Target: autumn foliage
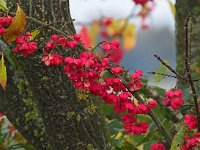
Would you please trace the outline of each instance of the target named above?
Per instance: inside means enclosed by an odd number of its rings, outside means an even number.
[[[118,27],[116,21],[111,18],[107,18],[100,21],[99,24],[103,27],[100,33],[103,39],[103,41],[99,43],[93,49],[92,36],[93,31],[89,33],[88,28],[84,27],[80,30],[80,34],[66,36],[55,34],[52,35],[49,40],[42,49],[41,60],[46,67],[52,67],[62,66],[65,74],[73,83],[77,90],[85,93],[89,93],[98,97],[107,105],[111,106],[115,113],[121,117],[121,123],[126,134],[132,136],[149,134],[152,128],[148,121],[141,121],[140,116],[151,117],[151,122],[154,121],[159,130],[155,132],[162,132],[161,139],[157,138],[157,141],[150,145],[150,150],[163,150],[168,149],[172,142],[168,136],[168,132],[153,112],[158,107],[158,103],[163,104],[165,109],[169,108],[172,111],[181,109],[181,108],[185,102],[183,96],[183,90],[177,88],[167,91],[163,96],[162,102],[160,102],[156,99],[144,98],[142,91],[145,86],[142,70],[136,70],[131,74],[119,65],[123,54],[121,45],[118,39],[119,34],[123,39],[123,46],[127,49],[132,49],[135,45],[135,40],[133,43],[131,39],[135,36],[134,25],[132,24],[125,25],[124,21],[119,29]],[[0,34],[5,42],[13,46],[13,52],[24,57],[28,57],[34,55],[41,43],[34,41],[33,33],[29,32],[24,32],[26,27],[26,15],[21,8],[17,4],[17,11],[15,17],[7,16],[0,17]],[[185,134],[179,147],[182,150],[189,150],[200,145],[200,134],[197,129],[198,125],[197,120],[197,114],[193,113],[192,114],[186,113],[184,119],[179,121],[184,123],[183,127],[186,127]],[[1,53],[0,70],[0,84],[6,91],[6,82],[7,78],[6,73],[6,69],[4,61],[4,53]],[[82,49],[79,55],[70,56],[63,56],[55,49],[74,51],[78,48]],[[145,6],[148,0],[134,0],[135,4]],[[93,30],[97,24],[94,23],[92,26]],[[145,15],[144,12],[141,12],[144,20]],[[0,118],[2,118],[4,114],[0,114]],[[10,128],[11,132],[16,130]],[[111,36],[113,40],[108,40]],[[112,26],[117,26],[116,29]]]

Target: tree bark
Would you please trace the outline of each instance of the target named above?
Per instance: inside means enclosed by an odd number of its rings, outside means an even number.
[[[41,33],[38,39],[40,48],[33,56],[27,57],[22,57],[17,54],[6,52],[6,62],[8,69],[8,83],[6,92],[0,90],[0,102],[5,113],[8,118],[13,124],[28,141],[32,143],[35,148],[39,150],[48,149],[58,150],[85,149],[111,149],[111,145],[105,123],[95,103],[95,98],[90,96],[86,101],[80,101],[76,95],[76,91],[71,83],[64,74],[63,67],[46,67],[41,61],[43,43],[49,40],[50,36],[55,33],[47,27],[41,27],[29,22],[28,31],[33,30],[35,28],[41,28]],[[69,9],[69,0],[28,0],[20,0],[20,5],[27,14],[28,15],[44,22],[52,25],[59,29],[63,29],[69,35],[74,34],[75,32]],[[80,48],[69,53],[68,50],[56,50],[64,56],[74,55],[80,51]],[[12,5],[14,1],[10,0],[8,6]]]
[[[189,14],[191,15],[192,19],[191,18],[192,32],[189,33],[192,34],[191,39],[191,63],[194,67],[200,60],[199,61],[200,51],[200,46],[199,42],[200,38],[200,27],[199,29],[200,23],[200,1],[198,0],[177,0],[176,3],[176,12],[177,10],[176,19],[176,35],[177,55],[177,71],[182,74],[184,75],[185,74],[184,61],[185,41],[185,34],[184,29],[185,23]]]

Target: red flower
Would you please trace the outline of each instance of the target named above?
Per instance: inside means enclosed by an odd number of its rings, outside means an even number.
[[[128,123],[124,123],[124,128],[127,134],[134,135],[141,134],[142,133],[146,133],[148,128],[148,124],[146,123],[133,123],[135,124]]]
[[[142,86],[142,83],[140,79],[142,75],[142,70],[140,70],[136,71],[136,72],[132,74],[131,79],[132,77],[132,81],[128,82],[128,84],[130,88],[131,91],[135,91],[139,90]]]
[[[119,44],[120,45],[118,40],[114,40],[110,43],[111,45],[111,49],[114,50],[118,49],[119,48]]]
[[[182,105],[184,101],[182,97],[182,90],[178,89],[173,91],[171,90],[170,90],[166,92],[164,101],[165,105],[169,105],[175,110],[182,106]]]
[[[165,150],[165,146],[163,144],[159,143],[154,143],[156,144],[152,144],[150,148],[150,150]]]
[[[4,117],[5,116],[1,111],[0,114],[0,118]]]
[[[197,117],[195,116],[190,115],[186,114],[184,118],[184,122],[187,126],[188,124],[188,129],[191,130],[192,129],[196,129],[197,127]]]
[[[7,17],[0,17],[0,25],[4,27],[8,26],[12,23],[13,17],[9,16],[5,16]]]
[[[143,104],[139,104],[137,108],[137,110],[138,112],[136,113],[141,114],[147,114],[151,111],[149,107]]]
[[[126,132],[128,134],[134,135],[139,134],[146,133],[148,128],[148,123],[138,122],[134,117],[134,115],[139,114],[146,114],[150,112],[152,107],[153,108],[157,105],[156,101],[152,100],[146,105],[138,102],[137,106],[133,101],[133,96],[128,90],[125,86],[121,79],[117,77],[111,77],[102,79],[101,75],[105,72],[106,69],[110,68],[110,57],[104,57],[100,59],[95,55],[90,52],[82,52],[78,58],[70,57],[66,57],[64,61],[66,63],[64,67],[65,72],[69,79],[73,82],[74,86],[80,90],[88,91],[93,94],[100,97],[105,103],[113,105],[113,108],[117,114],[121,112],[124,113],[128,113],[122,115],[122,119],[124,123],[123,125]],[[142,71],[138,69],[131,77],[131,81],[128,83],[133,91],[140,89],[143,83],[140,80],[142,75]],[[104,50],[109,50],[109,52],[118,50],[119,45],[118,41],[113,41],[111,42],[103,42],[102,46]],[[114,75],[119,74],[124,72],[123,67],[116,67],[109,69]],[[59,43],[65,43],[64,39],[60,39]]]
[[[111,71],[114,75],[119,74],[124,72],[123,68],[121,67],[114,67],[116,68],[111,68]]]
[[[56,43],[52,41],[50,41],[46,44],[45,49],[46,50],[48,50],[46,51],[51,50],[56,48]]]
[[[132,123],[136,122],[136,119],[132,117],[129,115],[123,114],[125,115],[121,115],[123,116],[121,117],[124,122],[127,123]]]
[[[63,61],[63,57],[57,54],[50,54],[43,56],[42,60],[45,64],[47,66],[54,66],[61,65]]]
[[[4,34],[5,28],[0,28],[0,36],[2,36]]]
[[[113,20],[112,18],[106,18],[102,21],[102,25],[107,27],[108,26],[111,24],[112,24]]]
[[[0,35],[1,37],[4,33],[6,27],[7,27],[12,23],[13,17],[9,16],[5,16],[7,17],[0,17]]]
[[[139,3],[140,5],[144,5],[150,0],[133,0],[137,6]]]
[[[147,106],[151,108],[152,109],[156,107],[157,106],[157,102],[155,100],[151,100],[150,102],[149,100]]]
[[[106,41],[102,43],[102,48],[103,50],[108,51],[112,49],[113,50],[115,50],[119,48],[119,41],[117,40],[113,40],[112,42],[108,42]]]
[[[194,135],[193,137],[185,136],[184,139],[184,143],[181,147],[181,150],[190,150],[196,147],[200,144],[200,132],[199,132],[195,134]]]
[[[111,44],[108,42],[103,42],[102,45],[102,49],[106,51],[111,50]]]
[[[33,54],[38,48],[38,46],[36,42],[30,42],[31,33],[29,32],[27,32],[25,36],[21,36],[16,39],[16,47],[12,50],[17,53],[21,53],[23,56],[27,56]]]

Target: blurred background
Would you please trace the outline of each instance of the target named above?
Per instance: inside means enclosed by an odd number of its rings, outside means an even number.
[[[175,86],[176,82],[173,78],[167,78],[159,82],[153,80],[152,75],[147,72],[159,71],[160,64],[153,55],[156,54],[160,56],[165,60],[172,66],[175,67],[176,65],[176,58],[175,35],[175,18],[174,5],[175,1],[165,0],[156,0],[152,3],[148,3],[148,8],[142,8],[141,5],[135,5],[132,0],[70,0],[71,8],[71,14],[75,24],[76,29],[78,33],[83,33],[83,36],[88,36],[89,40],[96,40],[96,44],[103,39],[98,37],[101,33],[101,31],[94,35],[94,31],[98,30],[102,30],[102,25],[95,30],[90,28],[94,28],[93,22],[101,20],[105,21],[105,18],[112,20],[114,22],[119,21],[117,26],[115,23],[108,25],[108,33],[111,27],[113,30],[117,30],[126,18],[128,23],[127,27],[128,29],[122,32],[128,32],[129,37],[127,41],[129,40],[128,46],[123,46],[123,54],[120,63],[124,67],[132,72],[137,69],[142,69],[145,75],[149,80],[149,85],[157,85],[165,89],[169,89]],[[126,36],[121,35],[122,38],[117,38],[123,43],[123,38],[127,39]],[[92,36],[90,33],[92,29]]]

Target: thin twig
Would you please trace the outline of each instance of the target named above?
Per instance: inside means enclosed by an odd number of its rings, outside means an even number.
[[[178,79],[178,77],[176,76],[171,75],[167,74],[160,73],[156,72],[148,72],[149,74],[158,75],[169,77]]]
[[[157,74],[158,75],[169,77],[177,79],[180,79],[176,76],[172,76],[174,75],[165,74],[156,72],[147,72],[147,73],[155,75]],[[191,81],[196,82],[200,81],[200,79],[195,79]],[[180,78],[185,81],[189,81],[189,79],[185,78]]]
[[[171,136],[167,130],[161,122],[156,114],[151,110],[149,113],[149,115],[155,123],[158,128],[159,128],[161,133],[162,133],[166,140],[168,146],[170,147],[172,141],[172,137]],[[122,81],[124,85],[128,91],[129,92],[140,102],[144,104],[145,104],[145,100],[138,94],[138,91],[136,91],[132,92],[129,88],[125,80],[123,78]],[[113,74],[108,68],[107,71],[108,71],[112,74]],[[119,76],[115,75],[113,76],[117,77]]]
[[[200,79],[194,79],[193,82],[197,82],[200,81]]]
[[[158,61],[159,60],[162,64],[163,65],[167,68],[173,73],[177,76],[177,78],[186,80],[178,74],[173,68],[162,60],[161,57],[155,54],[154,57],[156,57]]]
[[[200,115],[198,103],[197,97],[196,90],[194,86],[193,80],[192,79],[190,65],[189,56],[189,52],[190,48],[188,47],[191,46],[187,43],[189,43],[188,39],[189,41],[188,32],[188,28],[189,22],[191,18],[191,16],[189,15],[186,22],[185,27],[185,64],[186,74],[189,80],[190,86],[192,90],[194,102],[195,102],[196,112],[197,117],[198,133],[200,130]]]
[[[152,118],[157,126],[160,130],[163,135],[166,139],[168,146],[170,146],[172,141],[172,137],[171,136],[167,130],[161,122],[155,113],[151,110],[151,112],[149,112],[150,117]],[[138,100],[143,103],[145,102],[140,96],[137,92],[135,94],[134,92],[134,97]],[[132,91],[131,93],[133,93]]]

